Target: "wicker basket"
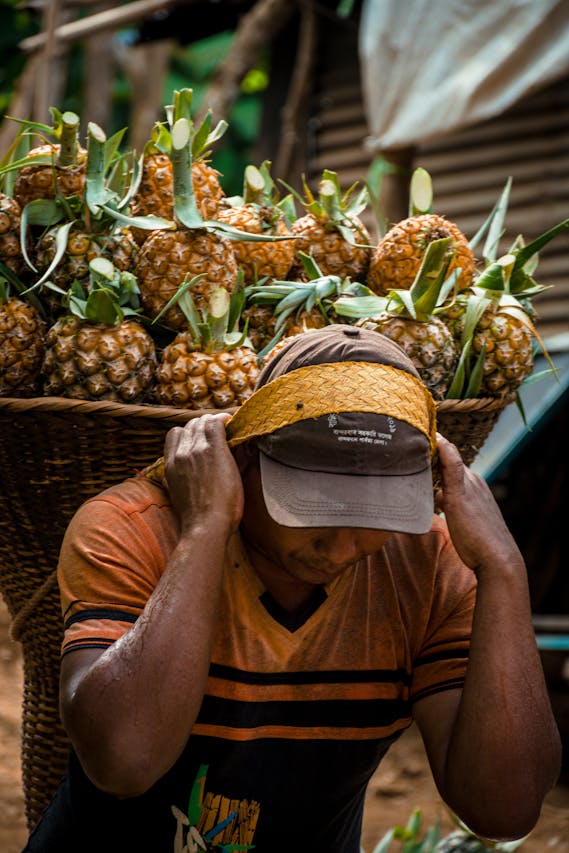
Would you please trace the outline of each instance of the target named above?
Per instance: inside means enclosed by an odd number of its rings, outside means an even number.
[[[68,741],[60,723],[58,711],[59,654],[62,634],[60,607],[55,572],[59,549],[65,529],[76,509],[88,498],[142,469],[162,454],[165,434],[169,429],[203,413],[158,406],[138,406],[43,397],[31,399],[0,399],[0,590],[12,617],[12,636],[23,644],[24,680],[22,715],[22,771],[27,825],[32,829],[52,796],[65,769]],[[466,463],[471,464],[505,406],[505,401],[483,400],[444,401],[438,404],[438,429],[458,446]]]

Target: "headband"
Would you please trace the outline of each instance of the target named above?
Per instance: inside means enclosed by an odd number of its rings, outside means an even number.
[[[390,416],[407,423],[425,435],[429,442],[432,458],[436,449],[436,407],[431,394],[422,381],[405,371],[388,365],[366,362],[335,362],[308,366],[291,371],[269,382],[255,391],[239,408],[226,423],[227,442],[232,447],[256,437],[269,434],[285,426],[331,413],[360,411]],[[162,482],[164,475],[164,459],[160,458],[141,473],[149,478]]]
[[[234,446],[253,438],[271,433],[285,426],[331,413],[346,412],[366,412],[391,416],[409,424],[428,438],[432,456],[436,447],[436,408],[432,396],[422,381],[405,371],[388,365],[365,362],[338,362],[306,366],[282,375],[256,390],[240,407],[226,424],[229,445]]]

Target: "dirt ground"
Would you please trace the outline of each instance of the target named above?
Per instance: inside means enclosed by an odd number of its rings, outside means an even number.
[[[415,808],[420,808],[423,815],[423,828],[427,830],[438,818],[444,831],[451,831],[452,825],[432,781],[418,733],[412,727],[392,748],[370,785],[367,798],[362,842],[366,853],[370,853],[384,833],[396,823],[406,823]],[[9,638],[9,617],[4,603],[0,600],[0,853],[20,853],[26,838],[26,832],[20,766],[20,708],[22,685],[22,672],[20,647]],[[522,853],[569,853],[569,783],[558,785],[548,796],[538,824],[528,840],[519,848]]]

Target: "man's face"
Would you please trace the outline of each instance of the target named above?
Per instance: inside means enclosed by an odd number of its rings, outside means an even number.
[[[306,584],[326,584],[359,560],[381,549],[390,536],[390,532],[359,528],[292,528],[279,525],[268,514],[263,497],[258,461],[254,459],[243,472],[245,495],[245,510],[242,522],[243,532],[248,542],[257,552],[259,556],[267,560],[291,581]]]

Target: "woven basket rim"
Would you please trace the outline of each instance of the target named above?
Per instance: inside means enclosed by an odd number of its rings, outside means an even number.
[[[192,418],[222,411],[215,408],[195,410],[149,404],[129,404],[107,401],[92,401],[73,398],[41,396],[43,397],[18,398],[0,397],[0,409],[16,413],[24,413],[30,411],[85,415],[99,414],[111,417],[122,418],[147,418],[159,421],[177,421],[183,424]],[[236,409],[225,409],[230,412]]]
[[[236,412],[236,407],[222,410],[214,408],[195,410],[151,404],[128,404],[109,401],[92,401],[73,398],[42,396],[25,398],[0,397],[0,410],[12,411],[16,413],[29,411],[83,414],[102,414],[109,417],[128,417],[185,422],[191,418],[222,411]],[[515,395],[503,398],[485,397],[481,398],[447,399],[436,402],[437,411],[462,413],[492,411],[504,408],[515,400]]]

